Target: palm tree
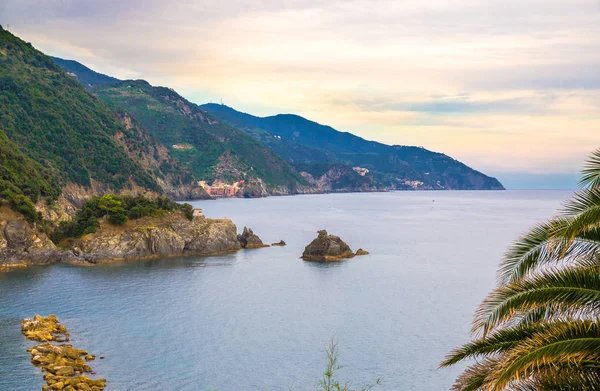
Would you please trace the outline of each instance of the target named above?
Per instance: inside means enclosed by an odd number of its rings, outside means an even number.
[[[452,389],[456,391],[600,391],[600,148],[588,158],[582,174],[581,189],[562,208],[557,216],[546,222],[538,225],[514,243],[504,256],[499,272],[498,285],[477,309],[472,328],[473,340],[450,353],[441,365],[443,368],[468,359],[472,363],[458,378]]]

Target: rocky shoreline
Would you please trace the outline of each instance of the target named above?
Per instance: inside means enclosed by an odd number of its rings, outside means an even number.
[[[241,235],[238,235],[236,226],[229,218],[219,219],[206,218],[200,213],[195,213],[191,220],[187,218],[179,211],[166,213],[156,216],[148,216],[128,221],[123,226],[116,226],[102,220],[97,231],[76,239],[68,239],[56,245],[38,228],[24,219],[21,215],[3,206],[0,210],[0,271],[20,267],[61,263],[80,265],[90,265],[121,261],[194,256],[208,256],[234,252],[244,248],[252,248],[267,247],[251,229],[245,228]]]
[[[36,314],[32,319],[24,319],[21,323],[21,329],[24,336],[30,340],[44,342],[26,350],[32,355],[31,362],[34,366],[41,368],[44,373],[43,377],[47,384],[42,387],[42,391],[56,390],[75,391],[103,391],[106,386],[106,379],[92,379],[83,373],[94,374],[87,362],[94,361],[95,357],[84,350],[78,349],[69,344],[55,345],[50,341],[61,342],[69,341],[70,337],[66,327],[60,323],[55,315],[50,315],[46,318]]]

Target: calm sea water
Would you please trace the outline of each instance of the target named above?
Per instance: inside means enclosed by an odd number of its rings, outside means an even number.
[[[242,251],[226,256],[123,263],[97,267],[73,267],[61,265],[0,273],[0,390],[39,390],[43,384],[40,372],[30,364],[26,348],[32,345],[20,335],[20,319],[36,314],[56,314],[68,326],[74,345],[106,358],[92,363],[99,376],[109,379],[107,390],[313,390],[325,364],[324,348],[333,337],[340,345],[341,377],[358,386],[380,377],[384,382],[375,390],[448,390],[460,368],[437,370],[438,364],[449,350],[467,340],[474,308],[494,285],[496,267],[504,250],[518,234],[536,222],[551,216],[570,192],[546,191],[508,191],[504,192],[411,192],[301,196],[246,200],[238,199],[194,202],[210,217],[232,217],[240,230],[247,224],[266,242],[285,240],[289,246]],[[372,255],[334,264],[307,263],[299,259],[303,249],[323,227],[345,239],[355,251],[359,246],[370,251]]]

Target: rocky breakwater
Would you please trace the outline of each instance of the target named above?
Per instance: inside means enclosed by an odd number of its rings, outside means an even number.
[[[69,340],[69,335],[64,325],[60,324],[56,316],[51,315],[46,318],[36,314],[32,319],[24,319],[21,324],[22,333],[30,340],[46,342],[27,349],[32,356],[31,363],[45,372],[43,377],[47,384],[42,387],[42,391],[56,390],[79,391],[102,391],[106,386],[106,379],[92,379],[83,374],[93,372],[88,363],[96,358],[85,350],[77,349],[67,344],[55,345],[47,341],[63,342]]]
[[[236,251],[243,247],[238,239],[236,225],[229,219],[215,219],[207,218],[201,215],[195,215],[191,220],[187,218],[180,212],[171,212],[156,216],[149,216],[127,221],[123,226],[115,226],[106,221],[101,221],[99,229],[95,233],[86,235],[69,243],[70,253],[66,262],[75,263],[97,263],[122,260],[134,260],[195,255],[202,256],[219,254]]]
[[[329,235],[326,230],[320,230],[318,233],[318,237],[311,242],[308,246],[306,246],[301,258],[307,261],[327,262],[340,261],[344,259],[352,258],[358,255],[365,255],[369,253],[361,249],[355,254],[348,245],[340,237],[333,235]]]

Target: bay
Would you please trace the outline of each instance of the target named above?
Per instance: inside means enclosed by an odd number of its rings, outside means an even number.
[[[358,386],[382,377],[382,385],[373,390],[448,390],[461,368],[437,369],[445,354],[468,339],[471,319],[477,305],[494,286],[496,269],[504,251],[519,234],[537,222],[550,217],[571,192],[563,191],[514,191],[442,192],[433,191],[272,197],[263,199],[228,199],[192,202],[209,217],[231,217],[240,229],[248,225],[267,243],[285,240],[288,246],[242,251],[229,255],[118,263],[94,267],[58,265],[0,273],[0,390],[39,390],[44,383],[38,369],[31,366],[26,350],[31,344],[20,335],[20,319],[36,314],[56,314],[71,332],[73,344],[107,359],[92,362],[98,376],[108,378],[108,390],[313,390],[325,366],[324,349],[333,338],[339,343],[340,378]],[[355,250],[361,247],[372,254],[339,263],[324,264],[304,262],[298,256],[321,228],[340,236]]]

